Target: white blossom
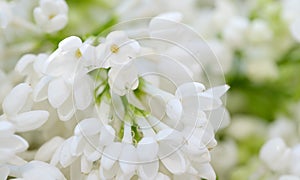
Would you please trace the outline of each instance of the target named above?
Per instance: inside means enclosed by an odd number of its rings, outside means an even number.
[[[34,17],[36,22],[45,32],[50,33],[60,30],[65,27],[68,21],[68,6],[64,0],[53,0],[55,1],[49,0],[40,0],[39,5],[39,6],[34,9]]]

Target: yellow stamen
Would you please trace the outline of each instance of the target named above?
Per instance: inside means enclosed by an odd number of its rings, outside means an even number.
[[[117,53],[119,49],[118,45],[114,44],[112,45],[111,45],[110,49],[112,53]]]
[[[78,48],[75,53],[75,55],[77,58],[81,58],[82,56],[82,54],[80,50]]]

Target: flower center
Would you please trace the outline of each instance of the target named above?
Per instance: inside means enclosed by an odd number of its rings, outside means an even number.
[[[110,49],[112,53],[116,53],[120,50],[119,49],[118,45],[114,44],[112,45],[111,45]]]
[[[78,48],[75,53],[75,55],[77,58],[81,58],[82,56],[82,54],[80,50]]]

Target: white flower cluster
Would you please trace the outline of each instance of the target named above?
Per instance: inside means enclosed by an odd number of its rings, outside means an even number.
[[[184,16],[184,21],[193,27],[204,37],[219,60],[224,72],[227,73],[232,69],[234,59],[239,59],[244,72],[252,81],[263,81],[278,78],[279,74],[276,63],[279,57],[292,47],[299,42],[300,34],[300,5],[298,0],[266,1],[265,0],[259,1],[234,1],[228,0],[207,2],[207,7],[202,1],[190,0],[183,3],[175,3],[168,1],[153,1],[141,0],[143,1],[125,2],[120,5],[118,13],[124,19],[140,18],[170,11],[176,11],[181,12]],[[210,60],[210,56],[205,59]],[[135,13],[126,13],[131,11]],[[208,65],[211,62],[207,61]],[[202,7],[201,2],[204,4]]]
[[[177,37],[178,31],[174,31],[175,26],[180,20],[180,14],[176,13],[159,16],[151,20],[145,36],[141,38],[130,38],[128,31],[113,31],[104,38],[89,39],[84,42],[78,37],[74,36],[67,37],[58,44],[58,48],[50,54],[26,54],[20,59],[15,68],[17,72],[24,76],[25,80],[12,89],[3,102],[3,114],[0,118],[0,176],[2,180],[8,177],[20,179],[69,179],[130,179],[134,177],[141,179],[197,179],[202,178],[209,179],[215,179],[216,175],[210,164],[210,150],[217,145],[214,135],[218,128],[223,127],[228,124],[229,119],[227,110],[223,107],[221,98],[229,88],[226,84],[207,89],[203,84],[197,81],[201,80],[199,61],[189,62],[188,58],[176,60],[176,56],[181,58],[185,55],[178,44],[198,45],[185,37]],[[52,27],[63,27],[67,8],[62,0],[52,1],[44,0],[34,11],[38,24],[50,31],[58,29]],[[33,137],[39,140],[41,147],[28,158],[29,162],[25,161],[19,153],[26,153],[30,143],[30,136],[27,142],[21,135],[30,130],[34,136],[40,133],[42,137]],[[157,40],[171,42],[167,45],[157,47],[157,43],[150,43]],[[144,43],[145,38],[150,42]],[[171,83],[166,82],[166,77]],[[55,134],[58,128],[60,132]]]
[[[277,178],[281,180],[298,180],[300,176],[299,171],[300,173],[300,151],[299,136],[299,132],[297,131],[297,127],[295,122],[285,118],[280,118],[270,126],[269,135],[271,137],[263,146],[260,151],[259,158],[264,164],[268,170],[273,172],[272,174],[268,175],[270,179],[271,178]]]

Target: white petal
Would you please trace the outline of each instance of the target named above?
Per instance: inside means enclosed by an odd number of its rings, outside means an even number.
[[[100,120],[96,118],[88,118],[90,119],[85,119],[79,122],[75,128],[74,133],[74,134],[79,136],[80,135],[87,136],[94,135],[100,132],[101,126]]]
[[[292,35],[296,41],[300,42],[300,19],[298,19],[290,25],[290,30]]]
[[[208,113],[208,118],[214,129],[216,132],[218,129],[222,129],[229,125],[230,121],[230,117],[229,113],[226,108],[222,107],[220,107]]]
[[[46,76],[42,78],[41,79],[36,85],[33,91],[33,100],[37,102],[43,101],[43,100],[47,99],[48,93],[48,85],[52,79],[51,77],[47,76]]]
[[[26,140],[21,137],[16,135],[11,135],[13,136],[5,137],[0,137],[0,149],[5,150],[9,150],[15,152],[21,152],[25,151],[28,147],[29,146]]]
[[[75,109],[72,97],[70,95],[69,98],[65,100],[65,101],[57,110],[58,115],[60,120],[65,121],[67,121],[71,119],[75,113]]]
[[[164,174],[160,173],[158,173],[158,175],[154,178],[157,180],[170,180],[170,177]]]
[[[66,179],[62,173],[55,167],[51,165],[44,162],[38,161],[32,161],[30,162],[21,168],[22,175],[24,179],[30,179],[34,180],[47,178],[47,180],[49,179],[64,180]]]
[[[43,13],[41,8],[37,7],[38,8],[35,8],[33,13],[34,17],[35,20],[38,25],[43,26],[48,19],[48,17]]]
[[[209,89],[204,92],[211,95],[211,97],[217,98],[220,98],[222,96],[227,92],[230,87],[229,86],[225,84],[226,85],[217,86]]]
[[[88,174],[91,170],[93,167],[93,163],[92,161],[88,161],[85,156],[81,156],[81,172],[84,173]]]
[[[32,68],[32,64],[36,58],[36,56],[32,54],[27,54],[21,57],[21,58],[16,65],[15,70],[20,73],[24,75],[25,74],[30,73],[30,69]]]
[[[98,170],[96,170],[98,171],[94,170],[90,172],[87,177],[86,180],[99,180],[100,179]]]
[[[284,141],[280,138],[274,138],[270,140],[265,144],[264,144],[260,151],[260,152],[259,156],[262,161],[267,164],[270,169],[274,171],[283,171],[287,170],[289,162],[291,161],[291,151],[286,145]]]
[[[64,141],[64,139],[60,137],[56,136],[57,137],[54,137],[50,140],[41,146],[37,152],[36,153],[34,159],[37,160],[46,162],[51,160],[51,158],[54,154],[57,149]]]
[[[164,13],[159,15],[153,18],[156,19],[162,19],[170,21],[179,22],[182,20],[183,16],[181,13],[177,12],[167,12],[169,13]]]
[[[11,122],[7,121],[0,121],[0,137],[7,137],[13,135],[15,131],[15,127],[14,126]]]
[[[112,126],[106,125],[102,127],[101,130],[100,136],[99,143],[101,146],[106,146],[111,144],[111,142],[112,144],[115,138],[115,132],[114,128],[110,127]]]
[[[70,95],[70,89],[66,83],[63,78],[58,78],[53,80],[49,83],[48,90],[48,95],[49,103],[55,108],[57,108],[63,104]]]
[[[93,46],[87,43],[84,43],[83,46],[80,47],[80,51],[84,60],[84,65],[88,67],[88,66],[97,67],[97,61],[96,63],[97,58],[96,51],[96,47]]]
[[[25,83],[21,83],[12,89],[10,92],[5,98],[2,105],[3,109],[3,112],[7,114],[8,115],[15,115],[21,111],[25,105],[30,93],[31,93],[32,89],[29,85]]]
[[[72,156],[80,156],[84,150],[86,144],[85,140],[86,141],[85,137],[79,136],[72,136],[72,140],[70,144],[70,149]]]
[[[120,168],[118,163],[115,163],[110,169],[106,169],[102,167],[102,164],[100,167],[100,171],[99,173],[101,178],[99,179],[113,179],[117,174],[119,170],[119,168]]]
[[[166,129],[159,131],[156,135],[156,137],[157,141],[161,141],[168,142],[179,145],[182,145],[184,141],[183,133],[182,135],[179,131],[169,128],[167,129]]]
[[[87,108],[92,101],[93,97],[92,90],[92,83],[89,77],[85,76],[83,77],[75,80],[75,81],[73,86],[75,103],[76,103],[76,107],[80,110],[83,110]]]
[[[159,162],[157,161],[153,161],[155,162],[145,163],[140,165],[138,169],[139,177],[140,175],[141,179],[154,179],[157,175],[159,168]]]
[[[173,147],[166,143],[160,143],[159,152],[159,157],[162,162],[164,165],[171,173],[176,174],[184,173],[186,171],[187,165],[184,157],[180,151],[174,147]]]
[[[180,101],[178,99],[174,98],[174,99],[169,100],[166,105],[166,113],[170,119],[174,120],[175,121],[179,121],[181,119],[182,113],[182,105]]]
[[[94,145],[94,141],[92,142],[91,142],[85,146],[84,153],[85,157],[86,155],[87,160],[92,162],[96,161],[100,159],[103,151],[103,148],[101,147],[97,147],[95,143]],[[97,139],[96,137],[95,140]]]
[[[66,15],[58,15],[54,17],[48,22],[48,25],[46,29],[44,30],[47,32],[51,33],[62,29],[67,24],[68,18]]]
[[[157,142],[156,141],[153,137],[143,137],[139,142],[137,146],[137,154],[141,162],[142,161],[151,161],[157,159],[157,155],[159,147]]]
[[[47,111],[37,110],[33,111],[31,111],[19,114],[14,118],[10,120],[14,123],[14,124],[16,128],[16,131],[21,132],[29,131],[32,130],[36,129],[40,127],[48,120],[49,114]]]
[[[60,153],[60,161],[59,161],[62,166],[63,167],[65,168],[66,167],[70,165],[71,165],[71,163],[75,160],[75,156],[74,158],[71,153],[70,144],[72,141],[72,140],[70,137],[69,139],[65,141],[62,145],[62,147]]]
[[[133,145],[127,144],[125,145],[124,145],[119,158],[120,168],[124,174],[131,173],[135,171],[137,167],[136,163],[138,162],[137,153],[136,154],[136,149]]]
[[[193,82],[189,83],[185,83],[179,86],[176,91],[175,94],[175,96],[181,99],[187,96],[193,96],[198,94],[199,93],[204,91],[205,90],[205,86],[203,84],[196,82]]]
[[[118,160],[121,153],[122,148],[122,144],[120,143],[113,143],[105,148],[103,153],[101,161],[101,165],[104,169],[108,170],[112,168],[116,161],[117,160]]]
[[[196,96],[190,96],[183,99],[182,100],[182,105],[184,109],[184,111],[193,112],[201,111],[201,110],[203,111],[215,109],[221,106],[222,105],[222,101],[219,99],[213,98],[205,94],[200,94]]]
[[[9,168],[5,166],[1,166],[0,169],[0,180],[6,180],[9,174]]]
[[[68,37],[63,40],[59,43],[58,47],[64,51],[75,50],[73,49],[79,48],[82,44],[82,42],[80,38],[75,36],[71,36],[69,37]]]
[[[208,163],[205,164],[195,163],[196,165],[193,166],[198,170],[199,175],[203,178],[209,180],[214,180],[216,179],[216,175],[211,165]]]

